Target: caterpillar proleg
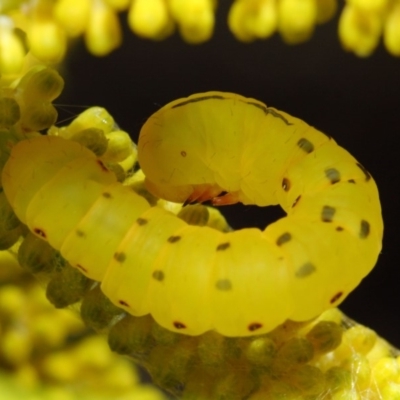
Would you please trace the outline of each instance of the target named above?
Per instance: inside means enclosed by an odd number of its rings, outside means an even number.
[[[193,226],[160,207],[151,207],[145,199],[117,181],[92,152],[76,143],[56,137],[40,137],[18,143],[13,149],[2,176],[5,193],[17,216],[37,235],[45,239],[87,277],[101,282],[102,290],[113,303],[135,316],[151,314],[160,325],[170,330],[195,336],[213,329],[226,336],[247,336],[268,332],[286,320],[305,321],[342,302],[374,266],[381,248],[383,226],[378,191],[370,173],[352,156],[331,138],[300,120],[255,100],[231,93],[207,92],[171,102],[152,115],[142,127],[138,145],[139,163],[145,174],[147,187],[154,195],[176,202],[202,202],[210,199],[215,205],[239,202],[261,206],[279,204],[288,215],[263,229],[250,228],[231,232],[221,232],[206,226]]]

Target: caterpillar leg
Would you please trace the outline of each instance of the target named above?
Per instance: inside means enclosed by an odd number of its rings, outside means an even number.
[[[240,201],[239,196],[239,192],[226,192],[222,190],[219,186],[209,185],[196,185],[195,189],[193,192],[184,203],[184,206],[189,204],[196,203],[202,203],[210,201],[212,205],[217,206],[230,205],[238,203]]]
[[[212,203],[212,205],[216,206],[231,205],[238,203],[240,201],[239,196],[239,192],[229,192],[213,198],[211,199]]]
[[[189,196],[184,203],[184,205],[195,203],[201,203],[209,201],[214,202],[212,201],[224,191],[217,185],[203,184],[193,185],[193,192]]]

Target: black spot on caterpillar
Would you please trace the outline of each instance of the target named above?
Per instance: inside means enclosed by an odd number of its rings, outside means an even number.
[[[102,289],[114,304],[137,316],[151,313],[157,322],[165,328],[185,334],[196,335],[212,329],[228,336],[244,336],[268,332],[286,320],[303,321],[315,317],[328,308],[339,304],[374,266],[381,248],[383,229],[378,192],[372,176],[345,150],[324,134],[300,120],[257,101],[230,93],[211,92],[195,95],[169,103],[149,118],[142,128],[139,143],[139,160],[146,177],[146,185],[154,195],[176,202],[201,202],[210,200],[217,205],[239,202],[261,206],[280,204],[288,215],[262,230],[252,228],[224,233],[206,226],[192,226],[160,207],[151,207],[145,199],[117,182],[115,176],[99,163],[95,155],[79,144],[56,137],[41,137],[21,142],[14,147],[2,175],[5,192],[17,215],[33,232],[45,239],[71,263],[89,277],[101,282]]]

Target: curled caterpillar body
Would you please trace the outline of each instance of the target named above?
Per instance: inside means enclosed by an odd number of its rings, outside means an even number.
[[[371,175],[354,158],[331,139],[302,121],[255,100],[228,93],[210,92],[174,101],[156,112],[143,126],[139,142],[139,161],[146,175],[148,188],[157,196],[179,202],[212,200],[218,204],[240,202],[262,206],[279,203],[288,214],[262,231],[254,228],[224,233],[206,226],[192,226],[162,208],[150,206],[146,200],[127,187],[122,186],[91,152],[78,144],[55,137],[39,137],[16,145],[3,171],[4,190],[18,217],[35,233],[45,239],[86,276],[101,282],[102,289],[114,304],[137,316],[150,313],[160,325],[170,330],[191,335],[197,335],[213,329],[226,336],[244,336],[268,332],[286,320],[304,321],[315,317],[329,307],[337,306],[373,267],[380,252],[383,228],[378,192]]]

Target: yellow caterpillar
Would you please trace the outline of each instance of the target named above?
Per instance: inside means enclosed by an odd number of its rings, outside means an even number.
[[[339,304],[374,266],[381,248],[383,229],[378,192],[374,180],[361,164],[331,138],[298,119],[255,100],[230,93],[208,92],[173,101],[151,116],[142,128],[139,141],[139,162],[146,176],[146,184],[153,194],[179,203],[211,200],[215,204],[241,203],[262,206],[279,204],[288,215],[262,230],[252,228],[224,233],[208,227],[191,226],[164,209],[150,206],[144,198],[117,182],[114,174],[107,170],[91,151],[76,143],[56,137],[41,137],[18,143],[13,149],[2,175],[5,192],[17,215],[35,234],[45,239],[86,276],[101,282],[102,290],[112,302],[136,317],[150,313],[158,323],[169,330],[196,336],[211,329],[227,336],[245,336],[268,332],[286,320],[303,321],[312,319],[328,308]]]

